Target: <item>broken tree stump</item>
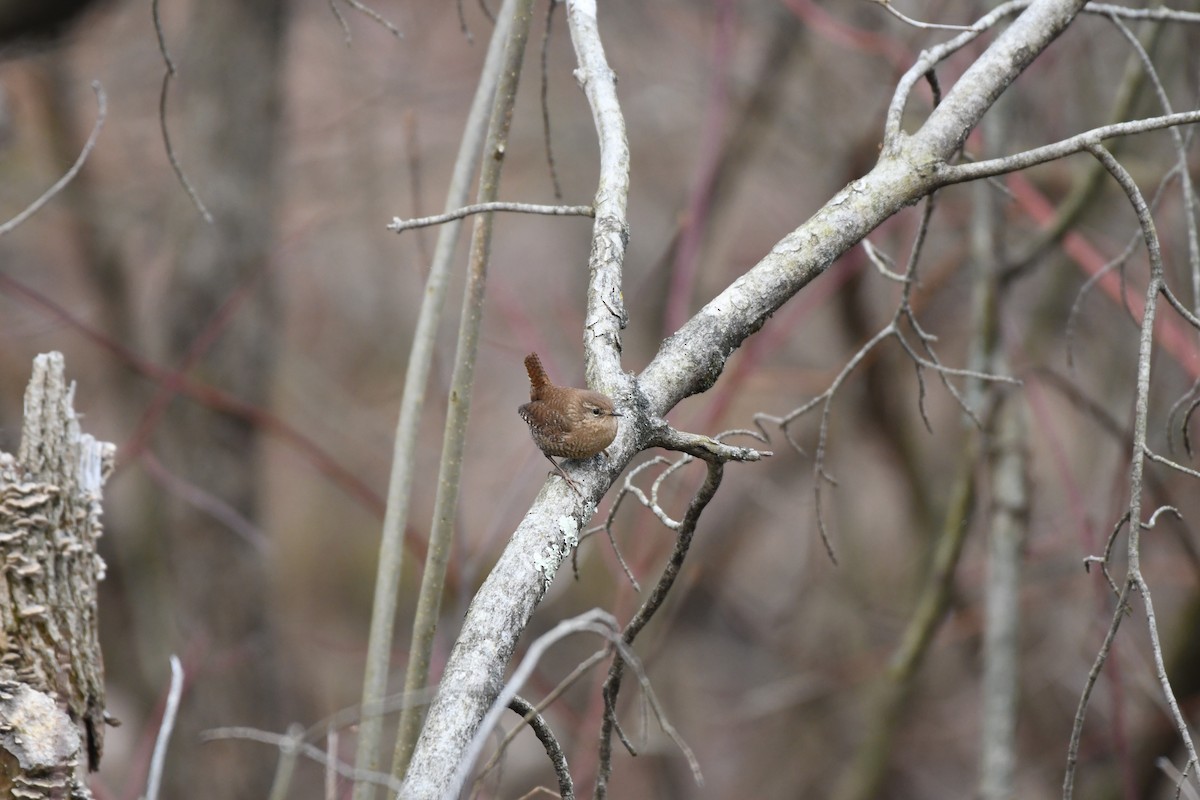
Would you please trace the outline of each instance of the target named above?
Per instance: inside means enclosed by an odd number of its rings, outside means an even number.
[[[89,770],[98,769],[106,720],[103,664],[98,639],[97,588],[106,568],[96,549],[101,532],[101,489],[112,469],[116,447],[82,433],[73,406],[74,385],[66,383],[63,356],[55,352],[37,356],[25,397],[21,444],[17,456],[0,452],[0,718],[0,798],[85,798],[91,795],[77,776],[82,734]]]

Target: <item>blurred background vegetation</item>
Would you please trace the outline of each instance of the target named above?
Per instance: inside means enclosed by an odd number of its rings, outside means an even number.
[[[168,679],[167,655],[179,654],[188,676],[164,797],[265,797],[278,754],[268,746],[237,741],[200,743],[199,731],[220,725],[307,726],[358,702],[397,401],[434,233],[388,234],[388,220],[438,212],[491,27],[477,3],[464,3],[465,35],[453,2],[378,0],[404,39],[340,2],[350,39],[325,2],[163,2],[161,27],[175,66],[165,117],[179,162],[214,219],[205,223],[170,168],[157,114],[165,69],[148,3],[111,0],[87,11],[56,37],[20,40],[0,65],[0,219],[15,215],[71,165],[95,117],[94,79],[108,92],[108,122],[82,174],[50,205],[0,241],[0,448],[16,449],[23,389],[36,353],[64,351],[86,430],[119,446],[120,468],[107,487],[101,618],[111,712],[121,719],[92,784],[98,798],[134,798],[141,791]],[[667,608],[637,642],[665,709],[698,756],[708,781],[694,787],[684,761],[651,723],[639,758],[617,753],[612,797],[826,797],[877,721],[872,696],[912,612],[959,476],[983,477],[983,459],[963,465],[968,426],[952,397],[930,380],[925,431],[911,362],[892,344],[871,356],[837,394],[831,416],[823,507],[841,564],[831,565],[816,534],[811,462],[775,435],[773,460],[728,468]],[[628,123],[632,162],[624,367],[640,371],[668,333],[874,160],[892,87],[922,48],[949,35],[906,27],[871,3],[664,1],[601,5],[600,24]],[[1091,190],[1071,239],[1028,265],[999,309],[999,338],[1027,413],[1031,498],[1021,591],[1018,796],[1056,797],[1078,697],[1113,610],[1107,584],[1081,560],[1099,552],[1125,507],[1137,335],[1115,279],[1086,294],[1068,333],[1068,315],[1084,283],[1136,233],[1136,221],[1119,189],[1106,179]],[[580,386],[588,221],[509,215],[497,219],[460,514],[433,671],[439,673],[466,604],[546,475],[546,466],[515,410],[529,391],[520,359],[537,350],[556,381]],[[671,421],[698,433],[750,427],[757,412],[781,415],[827,388],[849,356],[890,319],[899,292],[856,249],[791,302],[731,360],[715,388],[678,406]],[[948,609],[903,703],[879,798],[970,797],[977,781],[985,514],[973,514]],[[1168,790],[1153,759],[1178,755],[1141,623],[1123,628],[1084,728],[1081,797],[1156,797]],[[1106,20],[1082,17],[1008,92],[1004,140],[986,146],[1010,154],[1107,122],[1129,53]],[[1145,536],[1143,567],[1153,588],[1177,696],[1194,720],[1200,689],[1200,496],[1192,479],[1155,469],[1148,502],[1181,510]],[[977,193],[965,185],[941,192],[913,305],[946,364],[966,365],[971,323],[970,225]],[[572,49],[557,14],[546,51],[552,143],[565,203],[590,203],[597,173],[591,116],[572,76]],[[394,659],[398,690],[433,496],[456,319],[448,313],[426,405]],[[601,535],[581,545],[578,581],[564,571],[534,618],[531,634],[596,605],[627,619],[639,600]],[[1022,250],[1087,172],[1084,158],[1045,165],[994,186],[1004,215],[997,261]],[[536,37],[525,73],[500,193],[505,200],[555,201],[543,144]],[[1166,453],[1168,413],[1200,375],[1195,335],[1164,313],[1152,395],[1153,447]],[[593,673],[548,712],[584,793],[594,773],[602,672]],[[1196,107],[1200,31],[1165,27],[1152,46],[1177,110]],[[626,503],[613,530],[636,576],[651,584],[674,540],[650,514]],[[484,796],[515,797],[553,780],[537,742],[523,734]],[[1164,133],[1124,142],[1121,157],[1148,196],[1174,161]],[[1189,288],[1181,201],[1173,186],[1156,211],[1171,280]],[[530,696],[546,692],[596,645],[567,640],[542,663]],[[987,4],[913,0],[904,11],[920,18],[967,25]],[[919,218],[912,209],[873,233],[872,243],[902,263]],[[703,472],[697,466],[667,485],[667,509],[679,512]],[[293,797],[323,797],[320,768],[303,763]],[[1137,251],[1127,273],[1130,305],[1140,308],[1146,256]],[[811,416],[791,431],[812,455],[819,419]],[[956,57],[938,77],[948,86],[982,44]],[[1160,113],[1144,86],[1127,115]],[[335,746],[352,762],[354,735],[344,731]],[[927,91],[908,110],[926,111]]]

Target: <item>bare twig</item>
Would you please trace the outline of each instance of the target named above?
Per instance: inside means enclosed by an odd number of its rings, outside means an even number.
[[[1128,610],[1128,600],[1131,584],[1127,580],[1122,586],[1117,598],[1116,607],[1104,639],[1089,671],[1074,718],[1071,735],[1069,739],[1063,793],[1063,800],[1070,800],[1073,796],[1075,771],[1078,761],[1078,754],[1086,712],[1099,675],[1108,659],[1117,632],[1121,622]]]
[[[1126,246],[1122,252],[1093,273],[1082,285],[1078,291],[1068,312],[1065,329],[1067,363],[1069,367],[1074,368],[1074,346],[1076,322],[1084,300],[1092,290],[1106,275],[1114,270],[1121,270],[1122,280],[1122,297],[1128,318],[1133,319],[1133,314],[1126,299],[1124,275],[1124,268],[1137,246],[1141,232],[1136,230],[1130,236]]]
[[[306,757],[321,765],[334,770],[341,776],[359,783],[366,783],[387,788],[391,792],[399,793],[401,786],[400,781],[385,773],[358,769],[336,758],[332,758],[322,749],[310,743],[298,740],[290,735],[274,733],[247,727],[232,726],[212,729],[203,732],[200,737],[204,742],[229,739],[239,739],[257,742],[274,746],[278,748],[292,747]]]
[[[542,115],[544,144],[547,164],[553,188],[555,199],[561,203],[563,194],[557,171],[552,148],[550,113],[548,101],[549,80],[548,71],[548,53],[554,13],[558,3],[554,0],[547,3],[547,11],[540,55],[541,83],[540,99]]]
[[[888,154],[900,146],[901,121],[908,98],[917,82],[935,66],[969,44],[984,32],[994,27],[1005,18],[1019,14],[1031,5],[1032,0],[1015,0],[999,5],[953,39],[923,51],[920,57],[898,82],[886,117],[883,153]],[[1167,9],[1133,9],[1105,4],[1090,3],[1080,9],[1084,13],[1114,15],[1127,19],[1156,19],[1190,23],[1200,22],[1200,14],[1192,12],[1180,12]],[[988,104],[987,98],[979,98],[979,102]],[[1024,65],[1013,63],[1018,70]],[[1012,54],[1022,59],[1024,54]],[[972,76],[964,75],[969,81]],[[980,61],[974,67],[981,67]]]
[[[1200,471],[1184,466],[1167,458],[1158,455],[1148,448],[1144,450],[1146,457],[1153,461],[1164,465],[1181,473],[1194,478],[1200,478]]]
[[[476,782],[498,765],[500,759],[508,746],[521,730],[524,723],[529,721],[533,715],[540,714],[561,696],[569,688],[581,678],[587,671],[610,655],[612,648],[607,646],[599,650],[576,666],[559,684],[538,703],[525,712],[520,724],[506,734],[489,760],[480,770]]]
[[[781,417],[760,413],[755,415],[755,423],[765,435],[764,421],[778,425],[794,448],[804,456],[804,451],[790,434],[790,424],[820,406],[821,412],[817,446],[813,462],[813,482],[814,504],[820,538],[831,561],[836,564],[837,560],[823,512],[822,486],[824,482],[836,483],[825,469],[829,423],[834,396],[853,372],[879,344],[890,338],[895,339],[918,368],[919,406],[927,428],[931,426],[924,410],[924,383],[920,368],[933,370],[969,418],[979,425],[978,417],[948,378],[955,377],[1020,385],[1016,378],[969,369],[949,367],[941,363],[932,347],[934,337],[922,330],[911,307],[911,292],[916,283],[919,258],[929,221],[932,205],[932,196],[927,203],[903,273],[892,272],[885,264],[885,255],[869,244],[864,244],[869,257],[886,279],[903,282],[903,294],[890,322],[863,345],[847,361],[826,390]],[[921,356],[901,333],[900,323],[903,318],[915,332],[927,356]]]
[[[214,218],[203,203],[194,187],[188,178],[176,156],[167,125],[167,106],[168,92],[171,80],[176,75],[176,67],[169,54],[159,13],[159,0],[152,0],[152,17],[160,52],[166,67],[160,92],[159,109],[159,122],[165,150],[172,169],[194,205],[207,224],[214,224]]]
[[[347,21],[341,12],[337,4],[337,0],[327,0],[327,4],[342,30],[344,43],[348,48],[352,43],[352,35]]]
[[[299,752],[297,745],[301,742],[304,731],[303,727],[297,723],[293,723],[288,729],[286,737],[279,747],[279,758],[272,784],[267,800],[286,800],[289,794]]]
[[[1166,757],[1161,757],[1156,760],[1156,766],[1168,776],[1176,785],[1176,798],[1182,798],[1186,800],[1200,800],[1200,791],[1189,782],[1187,772],[1180,772]]]
[[[415,469],[415,451],[437,331],[445,303],[454,251],[462,223],[453,221],[440,230],[413,337],[398,417],[379,556],[363,687],[362,708],[378,707],[386,694],[391,662],[391,649],[404,548],[403,542]],[[467,200],[482,145],[503,60],[504,46],[512,20],[512,0],[507,0],[499,22],[494,30],[456,158],[444,207],[449,212],[461,206]],[[382,718],[376,714],[367,718],[360,729],[356,768],[375,772],[381,765]],[[371,800],[375,790],[369,785],[355,788],[354,800]]]
[[[953,39],[923,51],[919,59],[899,80],[888,110],[884,131],[884,153],[888,152],[899,146],[902,116],[909,96],[919,80],[938,64],[969,44],[980,35],[1006,18],[1022,11],[1028,4],[1028,0],[1015,0],[1000,5],[981,18],[972,26]]]
[[[485,202],[464,207],[454,211],[432,216],[408,220],[394,217],[387,229],[397,233],[411,229],[432,226],[459,219],[475,214],[497,212],[513,212],[546,215],[594,217],[594,209],[590,206],[568,206],[558,205],[552,206],[510,202]]]
[[[468,26],[465,15],[463,0],[456,0],[456,8],[460,26],[460,30],[469,44],[473,43],[474,39],[473,35]]]
[[[367,6],[358,0],[340,0],[374,21],[381,26],[398,39],[404,39],[403,35],[400,30],[377,11]],[[347,28],[347,39],[349,39],[348,26]]]
[[[1091,3],[1083,9],[1085,13],[1116,17],[1133,20],[1161,21],[1194,24],[1200,24],[1200,13],[1195,12],[1183,11],[1162,7],[1140,9],[1100,3]]]
[[[399,29],[375,10],[356,0],[340,0],[361,13],[370,18],[390,32],[396,39],[403,39],[403,35]],[[339,0],[328,0],[328,5],[343,32],[344,42],[349,47],[352,43],[352,34],[348,23],[338,7]]]
[[[671,427],[663,420],[657,420],[649,445],[684,453],[709,463],[726,463],[730,461],[751,462],[774,454],[770,451],[761,451],[753,448],[735,447],[724,444],[723,439],[732,435],[750,436],[764,442],[768,441],[761,433],[742,429],[724,432],[714,437],[710,437],[679,431]]]
[[[485,214],[475,218],[450,391],[428,551],[417,602],[404,687],[407,693],[426,687],[450,552],[460,491],[467,422],[471,404],[487,274],[491,253],[493,215]],[[494,98],[484,150],[489,156],[483,160],[477,191],[479,203],[492,202],[498,194],[502,164],[512,120],[512,113],[531,22],[532,0],[518,0],[511,9],[512,25],[505,43],[503,64]],[[392,773],[397,779],[405,774],[419,735],[424,709],[413,706],[401,710]]]
[[[456,796],[461,789],[491,730],[550,646],[570,634],[582,632],[596,633],[610,641],[622,658],[615,663],[627,664],[637,676],[643,690],[663,729],[680,748],[691,765],[698,782],[702,783],[694,754],[666,719],[639,661],[619,632],[615,618],[603,610],[594,609],[578,616],[562,622],[535,640],[482,721],[456,770],[450,785],[450,796]]]
[[[522,724],[528,724],[544,747],[549,758],[559,784],[559,797],[563,800],[574,800],[573,783],[566,760],[565,754],[548,724],[536,709],[529,702],[518,696],[514,696],[509,703],[509,709],[522,716]]]
[[[0,226],[0,236],[7,234],[25,221],[39,210],[55,196],[79,173],[95,146],[106,118],[107,110],[107,98],[102,86],[97,80],[91,84],[98,103],[97,117],[90,134],[76,161],[49,189],[18,214]]]
[[[891,0],[875,0],[873,1],[882,6],[885,10],[906,24],[919,29],[932,30],[969,31],[974,30],[973,26],[954,25],[938,23],[928,23],[913,19],[904,14],[894,7]]]
[[[872,264],[883,277],[901,284],[906,283],[906,277],[902,274],[896,272],[891,269],[893,262],[890,256],[874,247],[868,238],[864,238],[861,243],[863,248]]]
[[[325,741],[327,764],[324,771],[324,800],[334,800],[337,796],[337,771],[328,766],[329,762],[335,761],[339,746],[339,731],[335,728],[331,727],[327,729]]]
[[[160,787],[167,749],[175,722],[182,694],[184,674],[180,660],[176,655],[170,655],[171,679],[163,714],[156,740],[147,781],[145,800],[157,800]]]
[[[1105,140],[1117,137],[1136,135],[1178,126],[1200,123],[1200,110],[1196,110],[1101,126],[1065,139],[1016,154],[999,158],[959,164],[943,163],[935,167],[937,185],[945,186],[1026,169],[1030,167],[1060,159],[1066,156],[1091,150]]]
[[[1086,556],[1083,561],[1085,570],[1089,572],[1091,564],[1099,564],[1103,574],[1111,589],[1115,598],[1120,598],[1121,590],[1111,576],[1109,566],[1117,538],[1121,530],[1129,522],[1129,515],[1127,511],[1114,526],[1107,539],[1105,548],[1102,556]]]
[[[630,645],[661,606],[679,574],[701,514],[719,487],[723,475],[724,461],[709,461],[706,479],[692,500],[677,533],[676,546],[658,582],[638,611],[622,631],[620,641],[626,646]],[[620,729],[616,716],[616,700],[621,686],[624,664],[623,660],[614,660],[603,688],[605,710],[602,723],[599,752],[600,763],[597,775],[595,798],[602,800],[607,796],[607,786],[611,771],[612,746],[611,739],[614,729],[626,745],[630,746]],[[701,782],[698,767],[689,755],[697,782]]]
[[[1185,226],[1187,233],[1189,270],[1191,278],[1194,303],[1200,308],[1200,235],[1197,230],[1196,213],[1196,198],[1187,155],[1187,147],[1190,137],[1186,138],[1176,127],[1168,130],[1176,153],[1176,168],[1180,174]],[[1170,115],[1173,111],[1172,104],[1149,55],[1138,39],[1115,13],[1110,12],[1108,16],[1139,59],[1154,88],[1163,112]],[[1166,284],[1165,274],[1163,290],[1174,307],[1196,327],[1200,327],[1200,321],[1175,300]]]
[[[734,447],[724,444],[723,439],[733,435],[749,436],[763,442],[768,441],[764,431],[732,430],[710,437],[678,431],[660,419],[650,423],[655,430],[648,446],[656,446],[683,453],[682,457],[673,461],[659,455],[636,466],[628,472],[602,524],[588,530],[581,535],[581,540],[602,530],[606,532],[619,562],[635,591],[640,593],[641,587],[622,555],[613,535],[613,522],[625,496],[633,496],[657,517],[661,524],[673,531],[679,531],[684,523],[670,517],[659,501],[660,488],[667,478],[697,458],[712,463],[725,463],[729,461],[756,461],[774,453],[750,448]],[[656,465],[667,466],[653,481],[649,495],[633,481],[643,472]],[[578,580],[577,549],[572,555],[573,569]]]
[[[1088,160],[1081,176],[1073,182],[1070,192],[1057,206],[1053,219],[1020,248],[1019,252],[1006,265],[1002,281],[1007,282],[1019,277],[1036,264],[1073,229],[1085,211],[1099,199],[1101,194],[1098,190],[1106,173],[1102,166],[1094,160]],[[1137,54],[1131,53],[1125,64],[1122,75],[1113,94],[1112,104],[1106,118],[1114,123],[1130,119],[1135,104],[1142,96],[1141,90],[1145,80],[1145,71]],[[1148,22],[1145,49],[1153,51],[1161,40],[1165,26]],[[1115,140],[1110,146],[1115,155],[1123,145],[1123,140]]]
[[[1146,459],[1161,460],[1152,455],[1147,446],[1150,380],[1153,345],[1153,329],[1157,303],[1163,284],[1163,272],[1160,246],[1149,208],[1130,174],[1110,153],[1097,143],[1089,143],[1086,149],[1100,161],[1125,192],[1137,215],[1150,260],[1150,280],[1146,290],[1140,338],[1135,403],[1133,447],[1130,470],[1129,531],[1127,539],[1127,571],[1108,635],[1095,661],[1078,708],[1069,745],[1063,793],[1064,800],[1071,800],[1082,727],[1095,678],[1106,661],[1130,592],[1135,589],[1142,595],[1158,680],[1177,730],[1188,755],[1185,773],[1190,773],[1200,762],[1186,721],[1183,717],[1166,673],[1150,589],[1140,569],[1141,500]]]
[[[1197,408],[1200,408],[1200,398],[1195,399],[1197,400],[1192,401],[1182,420],[1181,425],[1184,447],[1189,456],[1193,453],[1189,434],[1189,428],[1190,420]]]

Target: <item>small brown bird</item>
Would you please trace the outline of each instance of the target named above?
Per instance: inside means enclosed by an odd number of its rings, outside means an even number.
[[[532,438],[558,473],[578,493],[578,487],[555,460],[554,456],[573,459],[591,458],[604,450],[615,438],[618,426],[617,417],[623,416],[615,410],[612,400],[604,394],[592,390],[558,386],[551,382],[536,353],[530,353],[524,360],[531,384],[531,401],[519,407],[518,412],[529,427]]]

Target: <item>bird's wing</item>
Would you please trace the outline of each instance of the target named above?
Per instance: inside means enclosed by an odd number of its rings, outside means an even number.
[[[542,437],[552,442],[562,442],[570,428],[570,423],[567,417],[546,404],[541,404],[535,416],[529,411],[533,403],[521,405],[518,410],[521,417],[531,426],[536,424]]]

